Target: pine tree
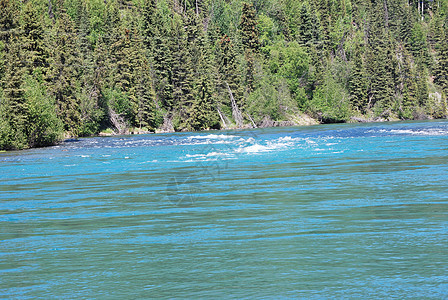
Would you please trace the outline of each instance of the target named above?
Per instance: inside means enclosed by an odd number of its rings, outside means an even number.
[[[260,46],[259,35],[256,18],[256,12],[252,4],[244,3],[243,4],[240,26],[242,43],[244,48],[252,50],[253,52],[257,52]]]
[[[435,47],[436,53],[436,64],[434,72],[435,77],[434,82],[440,86],[443,90],[446,96],[448,93],[448,42],[447,44],[448,31],[444,25],[444,28],[441,26],[438,28],[439,32],[436,37],[437,38]]]
[[[245,79],[246,93],[249,94],[254,90],[255,62],[255,57],[259,50],[260,45],[259,38],[259,33],[257,28],[256,13],[254,8],[252,4],[243,3],[242,13],[240,25],[240,29],[242,42],[244,50],[244,56],[246,64],[246,72]]]
[[[362,55],[361,48],[358,46],[354,55],[353,62],[353,67],[351,77],[349,84],[350,92],[350,100],[354,108],[362,113],[365,113],[367,108],[367,94],[366,69],[363,60]]]
[[[199,76],[204,75],[199,73],[198,63],[200,63],[201,57],[201,50],[198,40],[201,33],[201,30],[198,25],[197,19],[193,11],[191,9],[184,17],[185,34],[181,30],[177,30],[179,37],[177,40],[178,44],[178,49],[173,71],[175,78],[175,91],[176,109],[179,114],[182,121],[179,125],[179,129],[188,130],[195,130],[198,126],[196,118],[195,103],[195,85]]]
[[[3,41],[7,45],[12,37],[17,33],[18,23],[17,14],[19,10],[17,6],[17,1],[13,0],[0,0],[0,41]]]
[[[26,124],[27,108],[24,93],[23,85],[25,73],[25,67],[23,53],[21,50],[21,41],[17,35],[9,40],[8,51],[6,55],[6,61],[5,72],[2,83],[4,98],[0,104],[0,109],[2,110],[5,124],[8,124],[8,127],[11,132],[7,133],[8,138],[7,139],[3,146],[4,149],[20,149],[25,148],[27,144],[25,132]]]
[[[411,33],[408,45],[410,51],[412,52],[413,56],[419,60],[419,62],[423,63],[427,66],[430,66],[431,60],[429,53],[428,46],[425,34],[419,23],[416,23]]]
[[[78,135],[79,127],[81,123],[81,118],[79,104],[79,99],[77,99],[77,89],[79,85],[79,78],[81,63],[80,54],[77,50],[77,39],[74,25],[67,13],[62,12],[57,20],[53,34],[50,62],[49,79],[48,85],[50,94],[55,97],[58,115],[64,124],[64,129],[74,136]]]
[[[10,43],[10,40],[19,34],[18,26],[17,9],[16,1],[12,0],[0,0],[0,63],[0,79],[1,81],[5,73],[6,63],[6,56],[8,51],[8,47]]]
[[[408,5],[403,5],[402,10],[402,18],[400,24],[399,32],[399,36],[401,40],[407,47],[409,50],[411,47],[410,45],[413,27],[413,17],[411,9]]]
[[[314,12],[310,10],[306,4],[303,4],[300,13],[300,22],[298,30],[298,40],[301,45],[307,46],[316,45],[320,39],[320,35],[319,28],[320,24],[318,19]],[[325,19],[325,14],[324,17]]]
[[[218,84],[221,90],[223,90],[226,95],[225,98],[228,99],[227,92],[227,83],[232,92],[236,102],[238,106],[242,106],[243,92],[242,94],[241,80],[238,69],[236,58],[236,54],[235,47],[230,38],[225,34],[218,42],[217,60],[218,78]]]
[[[174,106],[173,97],[173,82],[176,82],[173,78],[173,65],[176,61],[174,57],[177,53],[175,52],[178,45],[177,40],[181,39],[179,32],[180,26],[177,25],[176,21],[172,20],[171,24],[164,22],[162,14],[159,9],[156,8],[155,3],[150,2],[147,6],[147,11],[145,11],[144,29],[146,47],[149,52],[149,61],[153,87],[156,94],[156,102],[158,103],[168,111],[171,111]],[[178,28],[179,30],[172,29],[171,26]],[[171,19],[172,16],[166,16]]]
[[[22,33],[21,42],[24,52],[27,69],[27,73],[30,74],[38,67],[45,74],[48,67],[48,51],[45,45],[43,25],[38,18],[38,15],[31,2],[25,4],[23,10],[21,31]]]
[[[213,86],[212,63],[210,57],[209,46],[201,25],[197,17],[196,18],[196,27],[198,31],[198,35],[196,41],[197,55],[194,61],[197,66],[196,76],[194,83],[194,93],[195,97],[192,109],[192,127],[196,130],[201,130],[214,128],[215,129],[219,129],[219,122],[216,104],[213,98]]]
[[[130,90],[131,103],[133,108],[133,125],[140,128],[144,127],[149,128],[154,130],[160,123],[160,109],[157,104],[154,90],[152,85],[148,60],[145,54],[143,40],[135,26],[132,30],[130,53],[129,57],[133,65],[131,78],[132,86]]]
[[[415,108],[417,104],[417,80],[418,80],[416,71],[415,70],[415,66],[412,65],[411,59],[411,55],[404,48],[403,55],[403,59],[400,70],[400,76],[402,99],[401,105],[399,108],[399,116],[404,119],[412,119],[412,112]]]
[[[424,107],[427,104],[429,92],[428,81],[428,70],[424,68],[423,64],[417,64],[416,73],[417,78],[416,83],[417,90],[416,95],[417,101],[416,106]]]
[[[144,37],[144,41],[145,45],[148,50],[151,57],[154,50],[154,46],[153,39],[158,35],[157,26],[157,7],[156,0],[145,0],[143,5],[142,12],[143,26],[142,33]]]
[[[173,29],[173,38],[171,46],[172,59],[170,76],[172,87],[172,100],[171,104],[168,108],[176,111],[177,116],[180,119],[175,126],[178,130],[192,130],[192,127],[185,121],[189,119],[190,108],[193,101],[193,81],[196,74],[191,54],[194,40],[194,35],[190,35],[191,41],[189,38],[187,31],[191,29],[192,24],[185,24],[186,22],[191,21],[189,15],[185,15],[183,20],[176,23]]]
[[[371,21],[366,54],[367,76],[369,80],[368,89],[368,94],[369,100],[368,105],[369,109],[378,104],[381,109],[385,112],[391,108],[395,92],[395,76],[394,72],[395,68],[395,64],[391,39],[386,26],[385,28],[385,18],[383,5],[380,0],[375,8],[371,10]]]

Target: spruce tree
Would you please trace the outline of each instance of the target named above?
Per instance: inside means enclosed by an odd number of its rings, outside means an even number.
[[[242,14],[240,23],[240,27],[242,43],[244,48],[252,50],[253,52],[257,52],[260,46],[259,35],[256,18],[256,12],[252,4],[243,3]]]
[[[434,82],[440,86],[446,95],[448,95],[448,47],[447,38],[448,36],[446,26],[441,26],[438,28],[439,32],[437,35],[436,46],[435,45],[436,55],[436,64],[434,72],[435,77]]]
[[[17,1],[13,0],[0,0],[0,41],[3,41],[7,45],[12,37],[17,34],[18,22],[17,16],[19,11]]]
[[[178,21],[172,29],[173,37],[170,50],[172,57],[170,76],[172,91],[172,104],[166,107],[176,112],[178,124],[174,124],[177,130],[192,130],[192,128],[188,122],[190,110],[193,102],[193,81],[195,76],[197,76],[193,63],[192,53],[194,45],[194,40],[195,36],[190,34],[190,38],[187,32],[191,30],[194,32],[195,29],[191,29],[192,25],[191,15],[185,15],[183,19]]]
[[[149,52],[149,59],[150,69],[153,85],[158,103],[169,111],[173,108],[174,104],[173,99],[173,82],[176,82],[173,78],[173,65],[176,61],[174,57],[178,48],[178,40],[181,39],[179,32],[183,30],[177,25],[176,21],[172,20],[171,24],[165,23],[161,12],[153,4],[149,6],[148,11],[145,15],[144,30],[146,46]],[[180,30],[173,29],[170,27],[175,27]]]
[[[389,32],[385,26],[385,15],[383,4],[378,2],[374,9],[372,8],[370,12],[370,29],[368,35],[368,43],[366,53],[366,59],[368,83],[368,95],[369,99],[368,106],[371,108],[378,104],[383,112],[388,111],[392,105],[395,92],[395,64],[393,52],[393,46]]]
[[[316,45],[320,39],[320,33],[319,26],[320,26],[318,18],[312,10],[308,8],[307,4],[303,4],[300,13],[300,22],[298,30],[298,40],[300,44],[306,46],[310,47],[312,45]],[[325,15],[323,17],[325,20]]]
[[[412,112],[415,108],[417,104],[417,84],[418,76],[415,69],[415,66],[412,65],[411,59],[411,55],[404,48],[403,55],[403,59],[400,70],[400,81],[402,89],[402,100],[401,104],[399,108],[399,116],[404,119],[412,119]]]
[[[3,93],[4,97],[0,105],[2,108],[4,120],[11,132],[7,134],[9,136],[7,141],[3,147],[6,149],[21,149],[26,147],[27,145],[25,130],[26,126],[27,111],[27,107],[25,99],[23,86],[26,68],[23,52],[21,48],[21,42],[18,35],[9,40],[8,51],[6,55],[6,60],[5,73],[2,81]]]
[[[227,83],[232,92],[236,102],[238,106],[242,106],[242,100],[243,96],[241,84],[241,77],[238,70],[238,65],[236,59],[236,55],[235,46],[230,38],[226,34],[218,41],[218,49],[216,59],[217,59],[218,79],[218,84],[221,90],[223,90],[225,94],[225,98],[228,99],[227,93],[228,95]]]
[[[77,96],[77,91],[79,84],[79,79],[81,63],[80,54],[77,49],[77,40],[76,33],[73,22],[66,12],[62,12],[59,17],[56,23],[51,47],[50,68],[48,78],[49,79],[48,86],[50,94],[55,97],[58,115],[64,124],[64,129],[72,135],[77,136],[81,122],[81,117],[79,103]]]
[[[32,74],[37,68],[44,76],[48,71],[48,59],[49,55],[44,34],[44,30],[41,22],[38,17],[38,14],[31,2],[25,4],[22,12],[21,29],[21,42],[23,49],[26,68],[28,74]]]
[[[155,94],[151,81],[149,63],[145,53],[143,40],[138,30],[135,25],[132,29],[129,60],[130,59],[132,63],[132,74],[131,78],[132,86],[130,89],[131,104],[133,109],[133,125],[140,128],[145,127],[153,130],[160,124],[160,109],[156,101]]]
[[[424,64],[417,64],[416,73],[416,83],[417,91],[416,95],[417,101],[416,105],[420,107],[424,107],[427,103],[429,94],[428,79],[428,70],[422,65]]]
[[[209,46],[201,24],[196,16],[196,26],[198,34],[196,41],[197,54],[195,61],[197,68],[194,84],[194,93],[195,97],[192,109],[194,113],[192,123],[192,127],[196,130],[201,130],[214,128],[219,130],[219,122],[216,104],[213,97],[214,92],[213,81],[211,54],[209,51]]]
[[[15,37],[19,34],[17,12],[18,11],[16,1],[12,0],[0,0],[0,63],[0,81],[5,74],[6,62],[6,55],[8,51],[8,47],[11,39]]]
[[[259,38],[259,34],[257,26],[256,16],[256,12],[252,4],[243,3],[242,14],[240,24],[240,29],[242,42],[244,50],[244,55],[246,66],[245,83],[246,89],[246,93],[249,94],[254,90],[255,62],[256,57],[255,57],[259,50],[260,45]]]
[[[423,63],[427,66],[430,66],[431,60],[429,53],[428,46],[425,34],[420,24],[416,23],[411,33],[409,40],[408,46],[410,51],[412,52],[413,56],[419,60],[419,62]]]
[[[157,29],[157,7],[156,0],[145,0],[143,5],[142,12],[142,17],[143,27],[142,32],[144,39],[144,43],[148,51],[150,56],[154,50],[154,45],[153,40],[156,36],[158,32]]]
[[[361,49],[362,49],[359,45],[355,50],[353,61],[353,67],[349,83],[350,95],[350,100],[354,108],[362,113],[365,113],[367,108],[367,92],[366,69],[364,64]]]

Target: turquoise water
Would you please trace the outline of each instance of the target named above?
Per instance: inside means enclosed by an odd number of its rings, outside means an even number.
[[[54,147],[17,152],[0,153],[0,298],[115,298],[119,299],[142,298],[421,298],[448,299],[448,121],[430,121],[260,129],[241,131],[221,131],[81,139]]]

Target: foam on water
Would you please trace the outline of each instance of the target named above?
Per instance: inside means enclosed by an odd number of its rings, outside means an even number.
[[[397,129],[377,129],[369,130],[366,132],[371,133],[387,134],[398,135],[405,135],[426,136],[443,136],[448,135],[448,129],[441,127],[443,128],[438,127],[440,128],[426,128],[422,129],[418,128],[414,129],[407,129],[403,128]]]
[[[220,135],[214,134],[209,134],[205,135],[196,135],[188,137],[187,139],[191,140],[196,139],[218,139],[222,140],[226,139],[230,139],[241,138],[238,136],[234,135],[218,134]]]

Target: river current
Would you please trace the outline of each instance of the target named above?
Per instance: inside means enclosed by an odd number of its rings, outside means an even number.
[[[343,298],[448,299],[448,121],[438,121],[327,125],[300,127],[88,138],[70,141],[54,147],[14,152],[0,153],[0,298],[15,299],[89,298],[110,299],[161,298]]]

